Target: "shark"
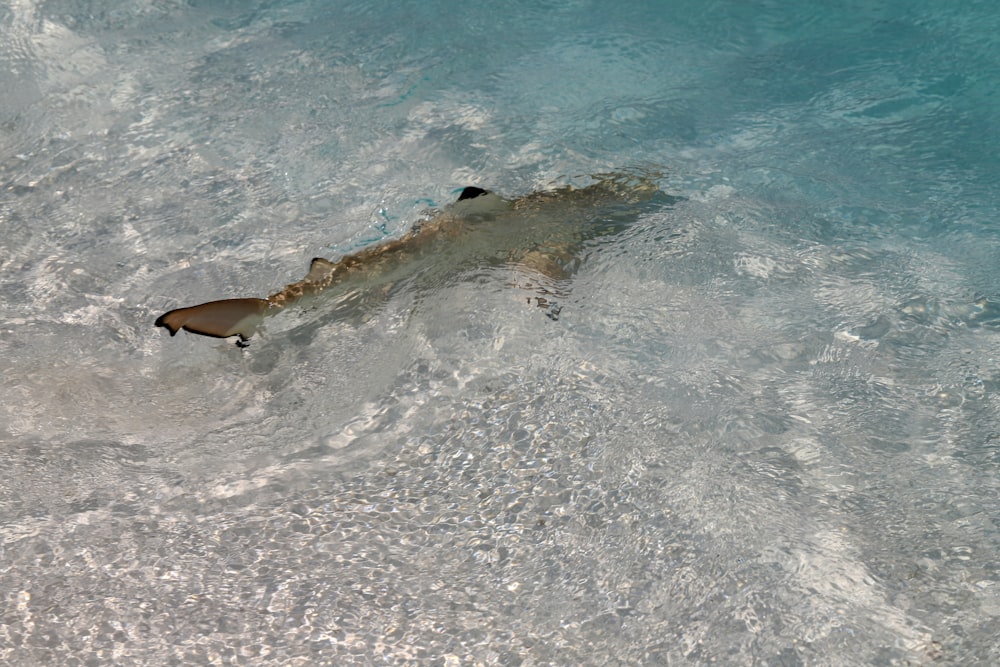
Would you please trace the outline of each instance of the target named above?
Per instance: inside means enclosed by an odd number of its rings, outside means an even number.
[[[591,176],[592,183],[581,188],[568,185],[509,199],[477,186],[464,187],[453,204],[430,213],[400,237],[359,250],[333,261],[321,257],[313,258],[305,277],[264,298],[249,297],[223,299],[171,310],[157,317],[154,326],[164,328],[173,336],[182,331],[214,338],[236,338],[236,345],[245,348],[266,318],[277,314],[297,302],[334,291],[343,296],[366,292],[384,295],[401,283],[410,283],[434,275],[458,273],[478,266],[505,264],[537,277],[535,302],[557,320],[559,308],[545,284],[554,285],[571,277],[581,264],[583,248],[596,239],[619,233],[634,223],[649,206],[672,206],[682,198],[664,193],[657,184],[659,174],[608,173]]]

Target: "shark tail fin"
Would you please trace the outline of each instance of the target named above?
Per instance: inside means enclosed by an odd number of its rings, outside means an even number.
[[[240,343],[251,337],[262,320],[270,304],[267,300],[254,298],[243,298],[209,302],[195,306],[172,310],[160,316],[155,322],[155,326],[166,328],[173,337],[181,329],[196,334],[219,338],[226,338],[239,335]]]

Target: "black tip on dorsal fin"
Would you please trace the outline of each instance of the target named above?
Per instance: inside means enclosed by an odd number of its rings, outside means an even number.
[[[329,277],[331,273],[335,270],[336,266],[333,262],[320,257],[316,257],[311,260],[310,267],[304,281],[321,281]]]
[[[468,186],[463,189],[458,198],[457,201],[461,201],[476,198],[489,193],[487,190],[473,186]]]

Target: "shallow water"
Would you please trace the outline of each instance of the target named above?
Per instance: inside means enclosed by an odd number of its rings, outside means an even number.
[[[7,664],[551,664],[968,665],[1000,662],[1000,499],[1000,246],[997,226],[999,15],[988,3],[806,3],[558,1],[467,6],[449,2],[19,2],[0,7],[0,580],[0,658]],[[484,266],[428,290],[398,290],[361,322],[324,314],[324,302],[273,319],[248,349],[183,333],[172,339],[151,324],[166,309],[229,296],[263,296],[303,275],[311,256],[333,257],[397,235],[470,183],[513,196],[619,169],[663,172],[659,185],[681,203],[643,211],[628,231],[588,246],[555,322],[528,301],[518,270]]]

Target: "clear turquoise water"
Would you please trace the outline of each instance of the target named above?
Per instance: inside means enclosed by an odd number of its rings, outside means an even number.
[[[5,664],[962,665],[1000,663],[1000,308],[998,227],[1000,12],[989,2],[501,2],[70,2],[21,0],[0,6],[0,584],[0,657]],[[497,274],[394,295],[365,322],[341,322],[315,311],[274,321],[248,350],[193,336],[166,337],[151,321],[166,309],[219,297],[261,295],[301,276],[309,260],[403,233],[427,208],[472,183],[512,196],[620,168],[662,170],[661,187],[686,199],[674,209],[645,212],[632,231],[592,247],[554,323]]]

